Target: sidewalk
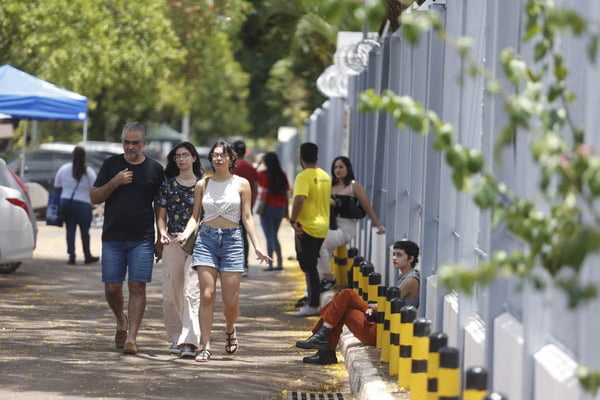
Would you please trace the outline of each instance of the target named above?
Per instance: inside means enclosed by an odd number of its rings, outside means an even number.
[[[324,396],[333,393],[354,393],[345,397],[359,400],[392,399],[393,381],[379,363],[376,349],[360,345],[350,334],[343,334],[339,350],[341,361],[337,365],[321,366],[302,363],[302,357],[312,353],[294,347],[296,341],[307,337],[316,318],[293,318],[294,304],[304,291],[304,278],[294,258],[293,235],[288,226],[282,225],[280,232],[286,260],[284,273],[263,272],[264,265],[251,264],[249,277],[243,278],[240,299],[241,308],[237,326],[241,349],[233,357],[225,353],[221,302],[217,301],[212,341],[215,351],[210,362],[203,364],[170,356],[162,317],[161,294],[161,263],[155,267],[153,282],[147,288],[147,308],[138,337],[139,354],[135,356],[125,356],[114,348],[114,317],[105,302],[99,264],[66,266],[64,229],[46,226],[42,221],[34,260],[23,264],[14,274],[0,276],[0,398],[18,400],[35,398],[80,400],[101,399],[203,399],[286,400],[298,393],[318,393]],[[100,229],[92,229],[92,254],[100,254]]]

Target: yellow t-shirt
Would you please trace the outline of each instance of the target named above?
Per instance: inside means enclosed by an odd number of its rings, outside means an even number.
[[[306,196],[301,212],[297,218],[297,222],[301,223],[304,230],[308,235],[318,238],[325,238],[328,232],[331,190],[331,178],[325,171],[319,168],[307,168],[297,176],[294,183],[293,194],[294,197],[298,195]]]

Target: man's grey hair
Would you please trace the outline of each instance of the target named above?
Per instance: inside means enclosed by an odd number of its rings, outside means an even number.
[[[126,124],[123,128],[121,137],[121,141],[124,140],[124,136],[126,132],[131,131],[137,131],[141,132],[142,136],[142,140],[145,141],[146,139],[146,129],[144,125],[141,123],[136,121],[134,122],[130,122]]]

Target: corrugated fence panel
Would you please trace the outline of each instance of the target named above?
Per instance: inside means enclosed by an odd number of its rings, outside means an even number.
[[[422,297],[420,314],[434,317],[433,325],[449,331],[451,342],[464,352],[464,329],[468,326],[469,362],[484,361],[492,376],[517,399],[539,398],[539,391],[546,381],[565,393],[579,393],[565,386],[565,376],[551,375],[553,357],[541,357],[548,348],[560,348],[566,356],[600,369],[600,347],[595,343],[600,334],[600,301],[595,301],[578,311],[566,309],[564,295],[554,289],[541,293],[527,285],[521,292],[515,279],[500,279],[489,288],[476,290],[473,298],[448,292],[437,284],[434,274],[441,264],[459,262],[474,266],[499,249],[510,251],[522,248],[523,244],[501,226],[492,227],[489,213],[479,211],[468,196],[457,192],[452,181],[451,173],[442,156],[432,150],[432,136],[423,138],[407,129],[397,130],[390,115],[376,113],[364,114],[358,113],[358,95],[368,87],[379,91],[388,87],[398,94],[410,95],[453,125],[459,142],[469,147],[480,149],[493,171],[511,190],[547,209],[549,205],[541,201],[538,188],[539,172],[530,155],[531,132],[519,129],[515,142],[501,151],[499,163],[494,162],[494,144],[506,121],[502,100],[484,94],[484,81],[467,76],[461,81],[464,65],[456,51],[430,35],[425,35],[415,49],[403,42],[399,31],[384,38],[380,48],[370,51],[367,71],[349,78],[348,98],[334,100],[315,111],[305,125],[307,139],[319,142],[327,156],[332,156],[343,130],[337,119],[343,119],[344,109],[349,111],[349,155],[353,162],[356,176],[366,187],[375,210],[386,227],[386,249],[396,240],[406,237],[421,244]],[[504,84],[509,93],[514,91],[503,75],[498,56],[505,47],[513,47],[531,62],[534,43],[522,43],[525,0],[448,0],[445,5],[433,5],[441,14],[448,31],[455,37],[466,35],[474,38],[473,55]],[[559,42],[571,75],[568,84],[577,97],[572,118],[586,127],[586,142],[600,149],[600,135],[596,132],[600,123],[600,66],[587,64],[585,54],[586,42],[578,38],[563,37]],[[557,5],[570,7],[593,20],[600,20],[600,1],[556,0]],[[493,324],[504,312],[519,323],[518,335],[505,340],[493,336],[507,334]],[[366,217],[360,224],[360,233],[356,242],[362,255],[369,258],[371,237],[370,223]],[[585,279],[600,284],[599,256],[587,261],[582,274]],[[385,284],[392,284],[395,274],[387,254],[376,259],[387,258]],[[515,371],[521,371],[518,378],[493,368],[505,368],[515,362]],[[518,348],[518,356],[514,360],[504,354],[506,346]],[[475,330],[468,322],[478,320]],[[427,286],[436,294],[427,293]]]

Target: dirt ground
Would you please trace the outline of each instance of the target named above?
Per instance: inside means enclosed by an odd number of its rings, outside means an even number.
[[[65,232],[62,228],[48,227],[40,220],[38,244],[34,260],[25,263],[13,274],[0,276],[0,399],[14,399],[287,399],[290,392],[350,392],[342,359],[336,366],[326,367],[302,364],[302,357],[311,353],[294,347],[295,340],[304,338],[317,317],[297,318],[292,316],[294,304],[304,291],[304,278],[294,259],[286,260],[284,273],[263,272],[264,265],[251,264],[250,275],[242,280],[240,317],[237,326],[240,349],[234,356],[225,352],[224,321],[219,304],[215,313],[215,324],[212,337],[213,357],[209,363],[199,363],[169,355],[162,316],[161,295],[161,263],[155,266],[153,281],[147,288],[147,308],[138,338],[139,354],[127,357],[114,347],[115,320],[105,301],[100,275],[100,265],[67,265]],[[285,257],[293,258],[293,236],[288,226],[283,223],[280,232]],[[100,229],[92,228],[92,253],[100,255]]]

